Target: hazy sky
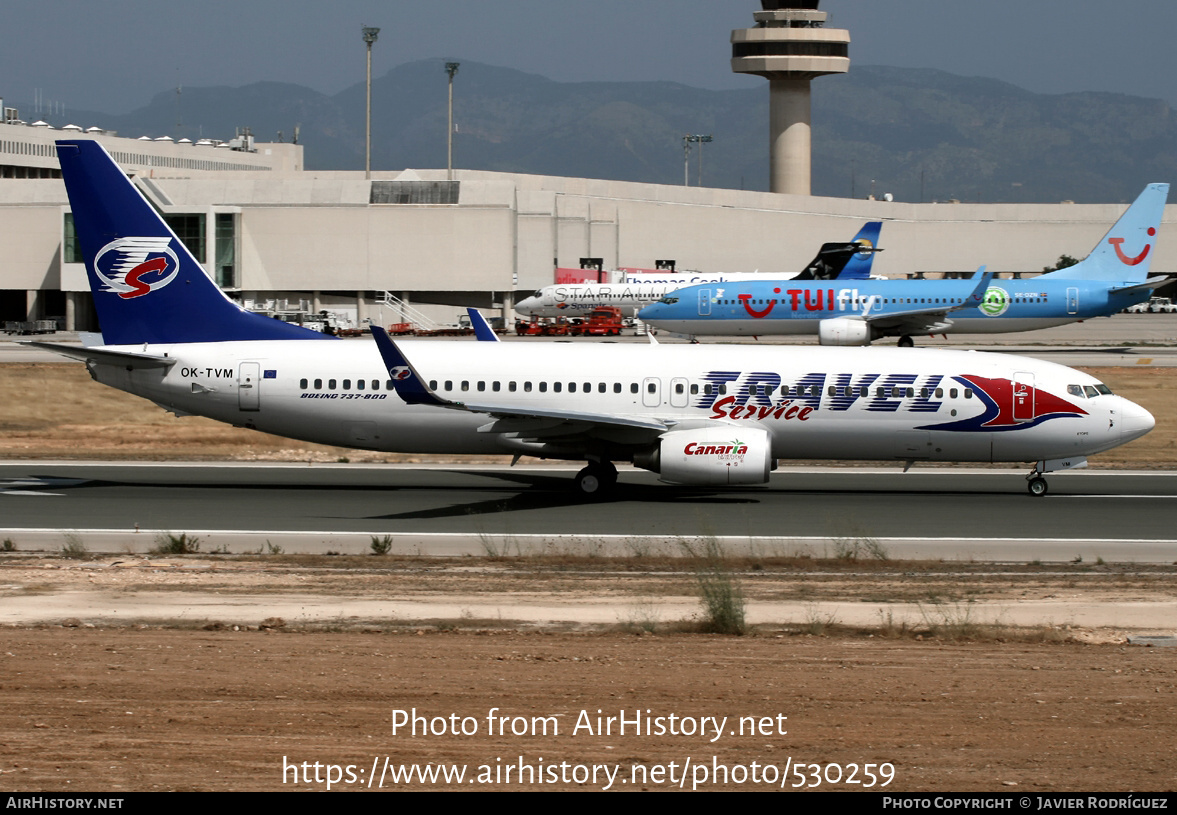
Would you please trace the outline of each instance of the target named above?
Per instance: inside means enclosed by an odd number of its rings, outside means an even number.
[[[0,54],[0,98],[27,106],[39,97],[71,108],[123,113],[146,104],[154,94],[178,86],[243,85],[262,80],[291,82],[332,94],[364,78],[363,24],[382,28],[373,52],[373,71],[377,77],[399,63],[434,57],[475,61],[534,72],[561,81],[666,79],[712,89],[754,86],[764,80],[730,73],[729,30],[752,26],[756,0],[489,0],[336,0],[203,0],[4,0],[0,5],[0,28],[6,35]],[[1162,98],[1177,106],[1177,55],[1171,41],[1177,26],[1177,4],[1171,0],[995,0],[969,3],[937,0],[823,0],[822,9],[831,13],[830,24],[851,30],[851,63],[936,68],[961,75],[994,77],[1040,93],[1099,90]]]

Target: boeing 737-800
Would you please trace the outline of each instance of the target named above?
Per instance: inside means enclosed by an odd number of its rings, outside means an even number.
[[[900,336],[900,345],[912,346],[912,334],[1001,333],[1039,329],[1102,316],[1109,316],[1148,298],[1165,277],[1148,278],[1156,237],[1163,215],[1169,184],[1150,184],[1084,260],[1068,268],[1028,278],[992,280],[984,294],[965,308],[945,309],[954,280],[867,280],[845,285],[764,280],[721,285],[698,285],[677,290],[639,312],[639,318],[654,327],[691,335],[736,335],[817,334],[821,345],[864,345],[883,337]]]
[[[149,399],[180,416],[195,414],[280,435],[333,445],[416,453],[513,454],[588,462],[575,483],[588,496],[608,490],[618,478],[613,461],[630,461],[672,483],[701,485],[762,484],[779,458],[922,461],[1035,461],[1029,484],[1033,495],[1046,492],[1045,472],[1085,465],[1085,457],[1138,438],[1154,426],[1152,415],[1084,373],[1051,363],[1010,356],[935,350],[706,346],[427,341],[394,341],[377,327],[377,343],[340,340],[247,312],[225,296],[99,144],[88,140],[59,141],[56,145],[102,331],[102,344],[89,347],[33,342],[84,361],[96,381]]]
[[[550,317],[586,315],[595,309],[606,306],[620,309],[622,317],[632,318],[644,307],[654,304],[671,292],[698,283],[721,283],[752,282],[767,279],[769,275],[760,273],[669,273],[663,274],[627,274],[622,282],[614,283],[564,283],[545,286],[515,305],[516,312],[535,317]],[[788,280],[795,281],[836,280],[868,280],[873,260],[882,224],[876,221],[866,223],[850,242],[823,244],[818,253],[802,271]]]

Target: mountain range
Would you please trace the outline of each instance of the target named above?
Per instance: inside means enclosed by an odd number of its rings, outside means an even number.
[[[960,200],[990,202],[1129,202],[1147,182],[1172,180],[1177,168],[1177,122],[1169,105],[1160,100],[1108,93],[1036,94],[1004,82],[923,69],[853,66],[847,75],[818,78],[813,85],[813,194],[840,197],[892,194],[897,201]],[[454,84],[455,168],[675,184],[684,183],[683,134],[706,134],[714,138],[702,148],[704,186],[765,190],[768,172],[768,86],[714,92],[669,82],[557,82],[537,75],[472,62],[462,64]],[[129,137],[230,138],[238,128],[249,127],[259,141],[292,140],[297,126],[308,170],[363,169],[365,88],[362,82],[332,96],[293,84],[266,82],[236,87],[187,87],[158,94],[146,106],[124,115],[70,110],[64,118],[85,128],[95,124]],[[373,80],[373,169],[438,168],[446,164],[447,77],[442,59],[406,63]],[[699,183],[698,144],[688,158],[690,185]]]

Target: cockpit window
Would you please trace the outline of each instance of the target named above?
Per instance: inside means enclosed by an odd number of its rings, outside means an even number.
[[[537,298],[542,298],[543,294],[542,290],[536,290],[533,296]]]
[[[659,302],[663,304],[670,305],[674,304],[678,302],[678,297],[667,296],[662,298]]]
[[[1087,397],[1093,398],[1099,395],[1099,391],[1093,386],[1087,385],[1084,389]]]
[[[1109,387],[1102,383],[1097,383],[1095,387],[1099,394],[1104,395],[1111,395],[1113,393]]]
[[[1080,397],[1084,397],[1084,390],[1082,386],[1075,384],[1071,384],[1067,386],[1067,390],[1068,394],[1073,396]]]

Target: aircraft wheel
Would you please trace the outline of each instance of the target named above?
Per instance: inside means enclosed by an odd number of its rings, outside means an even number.
[[[603,463],[591,463],[578,473],[575,480],[575,484],[578,494],[587,499],[595,499],[603,497],[612,491],[617,481],[617,471],[610,461]]]
[[[914,347],[914,342],[911,336],[907,335],[903,335],[898,341],[898,347],[909,348]]]
[[[1028,480],[1028,490],[1030,494],[1035,497],[1041,497],[1047,494],[1048,489],[1048,485],[1045,479],[1039,476],[1036,476]]]

